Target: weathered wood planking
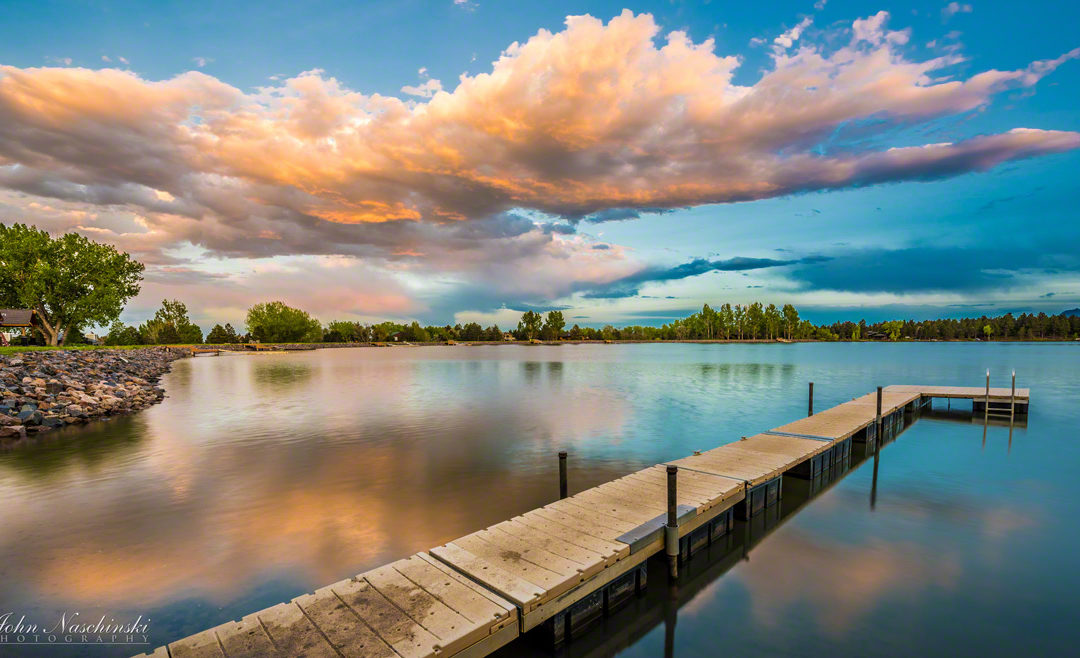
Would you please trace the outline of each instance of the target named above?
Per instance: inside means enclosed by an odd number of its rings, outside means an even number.
[[[485,655],[517,637],[519,628],[518,611],[513,604],[485,589],[426,554],[420,553],[283,603],[170,644],[154,653],[179,658],[270,656],[365,656],[395,658],[419,658],[432,656]]]
[[[986,387],[927,386],[917,385],[890,385],[884,389],[890,392],[907,392],[916,393],[924,397],[945,398],[957,398],[977,400],[984,399],[986,395]],[[1006,402],[1011,399],[1012,389],[1003,387],[990,387],[990,399],[994,402]],[[1016,388],[1015,398],[1018,403],[1027,403],[1030,399],[1030,388]]]
[[[748,483],[753,486],[777,477],[796,465],[829,447],[827,443],[810,439],[759,434],[699,454],[668,462],[683,469],[720,476]]]
[[[633,551],[620,537],[667,514],[667,477],[665,467],[657,465],[628,475],[432,549],[430,554],[515,603],[521,609],[523,631],[532,627],[621,576],[661,549],[660,537],[639,542],[645,548]],[[740,480],[687,471],[680,473],[676,502],[690,507],[696,523],[686,525],[686,533],[742,500],[745,484]]]

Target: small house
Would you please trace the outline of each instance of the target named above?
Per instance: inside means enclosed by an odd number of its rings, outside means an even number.
[[[12,330],[18,329],[20,334],[25,333],[27,329],[31,328],[34,314],[34,311],[30,309],[0,309],[0,345],[5,345],[9,344],[14,334]]]

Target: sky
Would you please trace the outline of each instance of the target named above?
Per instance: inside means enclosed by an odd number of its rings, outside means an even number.
[[[560,309],[571,324],[662,324],[711,303],[792,303],[811,321],[948,317],[1030,311],[1054,313],[1080,305],[1080,35],[1080,3],[1044,2],[678,2],[512,2],[445,0],[386,2],[5,2],[0,32],[0,221],[29,223],[54,233],[73,231],[117,246],[147,265],[141,292],[121,318],[138,324],[168,298],[182,299],[204,330],[221,321],[240,326],[250,304],[278,299],[330,320],[498,323],[513,327],[522,311]]]

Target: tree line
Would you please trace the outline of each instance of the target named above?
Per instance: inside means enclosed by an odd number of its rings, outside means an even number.
[[[270,343],[313,342],[339,343],[401,341],[410,342],[454,341],[553,340],[860,340],[864,339],[913,340],[1064,340],[1080,337],[1080,309],[1048,317],[1045,313],[954,319],[891,321],[873,323],[845,321],[821,326],[801,318],[793,304],[723,304],[714,309],[706,303],[700,311],[661,326],[583,327],[576,324],[569,328],[561,310],[523,312],[517,326],[504,333],[496,324],[486,327],[473,323],[422,326],[419,322],[366,324],[342,319],[325,325],[305,311],[276,300],[253,305],[246,313],[246,333],[240,333],[230,324],[215,324],[205,338],[206,343],[221,344],[255,341]],[[96,243],[72,232],[55,238],[32,226],[0,224],[0,306],[34,310],[33,342],[52,345],[86,342],[82,329],[95,326],[110,326],[104,341],[107,345],[196,344],[204,342],[203,330],[190,319],[186,305],[179,300],[164,300],[154,316],[139,326],[123,325],[118,319],[127,301],[139,293],[144,266],[112,246]]]

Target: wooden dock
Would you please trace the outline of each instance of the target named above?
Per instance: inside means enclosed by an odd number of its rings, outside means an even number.
[[[783,495],[783,475],[816,482],[835,465],[849,464],[853,442],[866,444],[867,451],[894,436],[936,398],[971,400],[983,412],[1008,403],[1010,414],[1027,414],[1030,390],[927,386],[891,386],[773,429],[690,456],[649,467],[409,557],[156,649],[151,655],[160,658],[267,656],[377,656],[411,658],[439,656],[477,657],[486,655],[538,627],[556,644],[647,586],[646,560],[663,553],[676,564],[732,532],[735,518],[749,520],[768,512]],[[676,498],[669,498],[669,477],[677,481]]]

